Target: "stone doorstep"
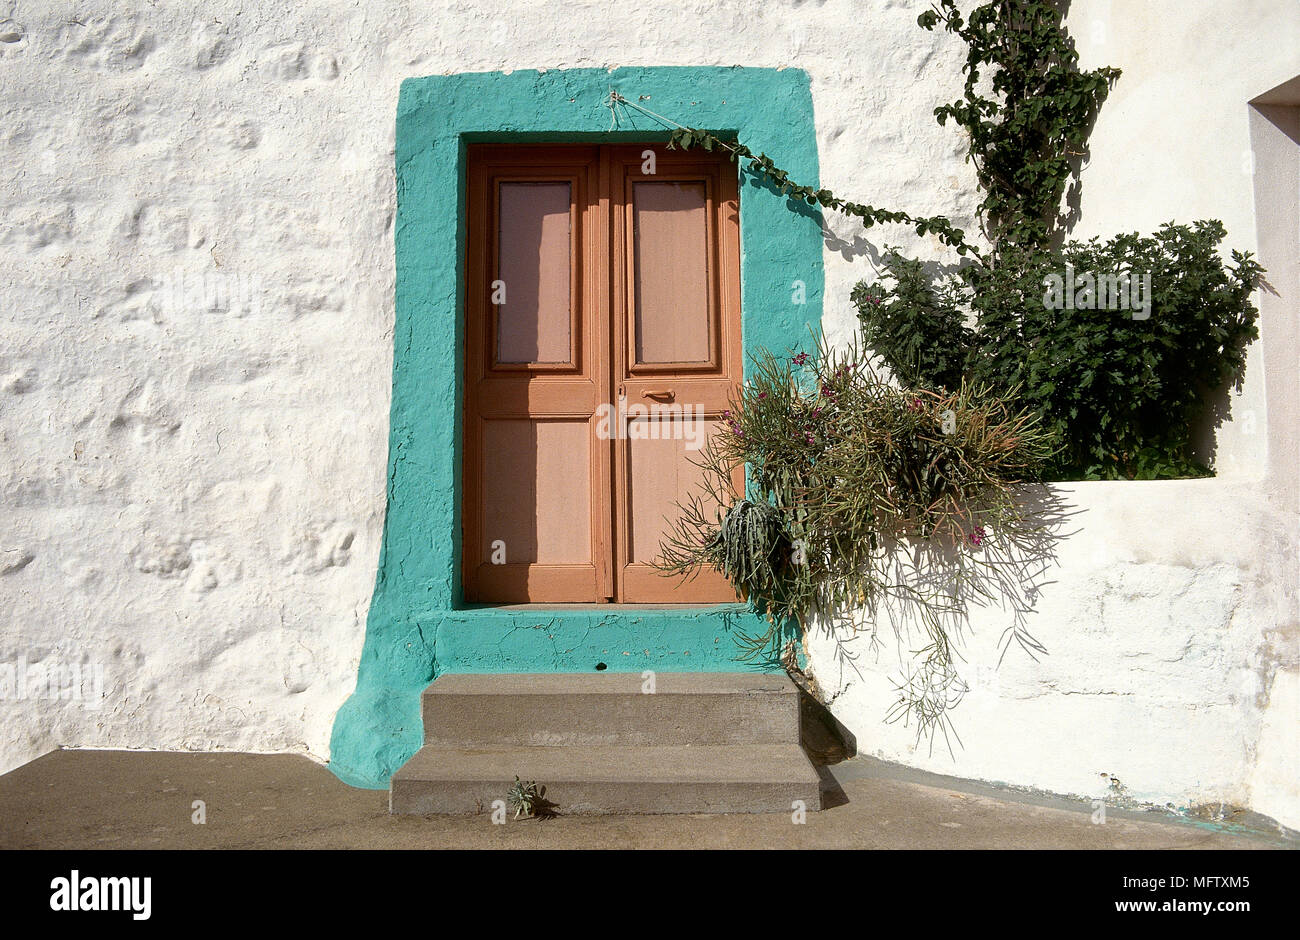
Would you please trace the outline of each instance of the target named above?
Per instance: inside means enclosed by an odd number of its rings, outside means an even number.
[[[494,800],[504,800],[516,776],[546,787],[544,796],[558,814],[755,813],[793,812],[799,800],[809,812],[821,809],[820,776],[798,744],[751,744],[747,745],[589,746],[474,748],[424,747],[393,776],[390,792],[391,814],[468,814],[492,812]]]
[[[641,674],[545,674],[443,675],[432,683],[422,697],[426,744],[391,778],[389,811],[395,814],[469,814],[492,811],[494,801],[504,800],[516,777],[546,787],[545,797],[558,814],[713,813],[793,812],[801,805],[812,812],[821,808],[821,778],[800,745],[799,691],[786,674],[714,673],[656,673],[653,693],[644,692]]]
[[[457,747],[600,745],[669,745],[794,743],[799,741],[799,692],[787,676],[720,673],[680,674],[656,674],[653,694],[644,691],[640,674],[588,675],[445,675],[433,682],[421,698],[426,743]]]

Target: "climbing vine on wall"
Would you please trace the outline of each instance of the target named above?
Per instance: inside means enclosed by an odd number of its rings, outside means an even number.
[[[982,194],[977,213],[988,249],[977,248],[950,220],[865,205],[795,182],[767,156],[697,129],[676,128],[668,146],[724,148],[782,194],[857,218],[867,227],[886,222],[911,225],[919,236],[932,235],[968,260],[951,276],[939,275],[893,248],[885,254],[880,279],[859,285],[853,296],[867,343],[896,376],[910,384],[943,390],[966,380],[1006,394],[1015,388],[1023,401],[1038,410],[1058,445],[1057,455],[1043,466],[1044,479],[1153,479],[1208,475],[1192,444],[1196,423],[1215,391],[1243,376],[1246,346],[1258,336],[1252,296],[1263,270],[1248,253],[1233,251],[1227,264],[1218,250],[1227,233],[1216,219],[1163,227],[1153,238],[1128,233],[1106,242],[1060,242],[1070,219],[1062,204],[1087,152],[1087,136],[1120,71],[1112,68],[1081,70],[1060,6],[1046,0],[993,0],[963,14],[954,0],[941,0],[918,17],[920,27],[950,31],[966,44],[963,97],[934,109],[939,124],[951,121],[964,131]]]
[[[1048,246],[1067,184],[1084,153],[1090,127],[1121,71],[1115,68],[1080,71],[1077,53],[1063,23],[1063,5],[1045,0],[1002,0],[981,4],[964,17],[953,0],[943,0],[918,18],[918,25],[932,31],[940,25],[963,40],[967,48],[963,97],[934,109],[940,126],[950,120],[967,132],[968,158],[974,165],[983,194],[979,210],[986,236],[997,247],[1042,248]]]
[[[918,24],[929,31],[941,24],[967,43],[964,97],[934,110],[940,125],[953,121],[968,134],[968,159],[974,164],[983,195],[978,209],[986,237],[996,246],[1045,246],[1050,238],[1052,216],[1060,204],[1067,183],[1085,148],[1089,127],[1121,71],[1112,67],[1083,72],[1057,6],[1043,0],[999,0],[981,5],[964,17],[953,0],[945,0],[919,16]],[[699,129],[679,128],[673,131],[668,147],[725,149],[785,195],[856,217],[868,228],[880,223],[911,224],[919,236],[934,234],[942,243],[983,263],[989,260],[944,216],[922,217],[845,200],[827,190],[797,184],[765,154],[754,154],[740,142],[727,142]]]
[[[811,205],[819,205],[858,219],[868,228],[880,223],[896,223],[912,225],[919,235],[933,234],[960,254],[980,257],[979,251],[965,240],[965,233],[943,216],[917,217],[902,211],[881,208],[845,200],[824,189],[817,189],[796,183],[764,153],[755,154],[741,143],[725,141],[707,132],[690,128],[678,128],[673,131],[667,146],[671,149],[699,146],[708,151],[716,149],[728,152],[733,160],[747,160],[747,168],[766,180],[782,194]]]

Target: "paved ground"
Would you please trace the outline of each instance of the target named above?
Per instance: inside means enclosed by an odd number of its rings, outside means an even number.
[[[921,774],[860,757],[826,768],[835,778],[828,808],[795,826],[788,815],[573,817],[491,824],[489,817],[389,817],[386,792],[351,789],[310,759],[292,755],[212,754],[111,751],[58,751],[0,777],[0,848],[919,848],[1270,848],[1298,846],[1293,834],[1224,827],[1109,809],[1104,825],[1092,824],[1092,806],[1041,796],[1027,796],[966,781]],[[206,825],[193,823],[195,800],[206,804]]]

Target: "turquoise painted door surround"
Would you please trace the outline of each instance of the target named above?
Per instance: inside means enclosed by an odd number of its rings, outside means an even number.
[[[466,606],[460,596],[461,429],[464,340],[465,147],[472,142],[657,142],[668,138],[663,124],[627,106],[607,107],[611,90],[677,122],[738,137],[756,152],[766,152],[797,181],[818,186],[818,165],[809,77],[802,70],[729,67],[638,67],[634,68],[474,73],[407,79],[401,86],[396,124],[396,309],[386,517],[377,576],[355,690],[334,719],[330,769],[347,784],[380,789],[423,742],[419,694],[436,675],[452,673],[741,670],[733,630],[761,630],[756,616],[740,604],[695,608]],[[783,197],[741,169],[740,185],[742,333],[745,350],[804,347],[821,319],[823,287],[821,216],[816,210]]]

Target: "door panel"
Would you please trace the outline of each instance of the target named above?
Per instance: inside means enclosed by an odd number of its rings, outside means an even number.
[[[503,557],[506,564],[592,564],[590,528],[573,522],[591,517],[590,430],[586,421],[511,419],[484,421],[484,475],[483,538],[485,553],[478,562],[492,564],[494,552]]]
[[[630,564],[649,564],[658,557],[661,538],[670,528],[673,507],[695,493],[702,476],[701,471],[691,461],[699,455],[694,442],[716,431],[720,422],[713,420],[685,420],[640,418],[629,421],[628,445],[629,473],[634,485],[629,489],[629,524],[630,550],[628,560]],[[678,433],[681,424],[686,424],[688,433]]]
[[[571,273],[573,269],[570,209],[573,202],[571,182],[499,182],[498,207],[497,272],[505,302],[497,304],[497,364],[531,363],[572,363],[572,318]]]
[[[708,208],[707,186],[702,180],[632,182],[632,253],[634,361],[639,364],[665,364],[712,361]]]
[[[711,433],[736,390],[741,373],[738,208],[735,168],[729,161],[655,148],[655,174],[645,174],[644,147],[614,148],[610,156],[612,189],[623,198],[613,209],[615,360],[616,393],[630,415],[645,408],[646,418],[629,420],[627,437],[615,444],[616,560],[619,600],[631,603],[689,602],[710,603],[735,601],[735,590],[718,572],[709,570],[684,583],[665,577],[650,565],[658,556],[658,540],[678,503],[688,495],[700,471],[692,463],[703,433]],[[744,483],[739,473],[732,484]]]
[[[466,600],[496,602],[596,602],[611,597],[609,447],[596,436],[598,408],[609,382],[607,324],[608,293],[599,276],[607,256],[598,149],[589,147],[503,147],[474,145],[469,153],[465,428],[463,542],[464,589]]]

